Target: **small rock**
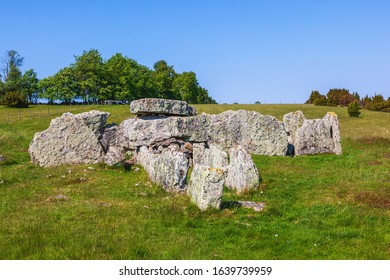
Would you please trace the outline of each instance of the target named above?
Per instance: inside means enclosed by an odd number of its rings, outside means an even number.
[[[265,205],[265,203],[261,202],[243,201],[238,201],[241,207],[246,208],[250,208],[257,212],[262,211],[264,209]]]
[[[1,162],[5,161],[5,157],[2,155],[0,155],[0,162]]]
[[[94,171],[96,169],[94,167],[90,166],[87,168],[89,171]]]
[[[60,194],[61,195],[56,195],[55,198],[57,200],[65,200],[63,201],[69,200],[69,197],[68,197],[64,195]]]

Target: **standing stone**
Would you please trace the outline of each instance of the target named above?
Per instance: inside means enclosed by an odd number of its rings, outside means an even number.
[[[261,155],[278,155],[285,156],[287,151],[288,142],[287,138],[287,134],[283,123],[271,116],[268,116],[255,112],[243,110],[233,111],[230,110],[217,115],[211,115],[210,120],[210,126],[208,133],[209,142],[217,144],[223,149],[228,150],[237,145],[241,145],[250,153]]]
[[[178,100],[173,100],[154,98],[147,98],[143,99],[132,101],[130,105],[130,109],[131,113],[139,115],[164,115],[185,116],[193,116],[197,114],[195,108],[187,104],[187,102]]]
[[[185,191],[187,186],[186,183],[186,178],[189,167],[188,158],[185,153],[180,150],[178,145],[172,145],[162,151],[161,154],[156,153],[151,149],[144,146],[140,148],[136,156],[136,162],[142,166],[148,174],[150,179],[154,182],[162,186],[166,191],[175,192]]]
[[[49,128],[44,131],[36,133],[29,147],[29,151],[32,161],[44,167],[55,166],[63,164],[91,164],[103,161],[104,151],[99,141],[100,133],[104,127],[109,113],[96,111],[92,111],[88,114],[84,113],[76,115],[69,113],[65,113],[60,117],[53,119],[50,124]]]
[[[302,126],[298,129],[296,134],[295,149],[295,155],[308,155],[330,153],[334,153],[334,141],[331,135],[330,128],[326,125],[324,121],[320,119],[316,119],[312,120],[305,120]]]
[[[332,112],[328,112],[324,117],[323,120],[325,124],[329,131],[331,139],[333,139],[333,145],[334,143],[333,152],[338,155],[342,154],[341,140],[340,133],[340,127],[338,117],[336,113]]]
[[[214,144],[207,145],[206,143],[193,143],[193,165],[197,164],[211,167],[219,169],[226,171],[228,166],[228,157],[227,153]]]
[[[298,110],[300,111],[292,112],[289,113],[285,115],[284,114],[283,121],[287,133],[289,145],[290,144],[294,145],[296,136],[296,132],[303,124],[303,123],[306,119],[302,111]]]
[[[233,189],[237,191],[237,193],[258,188],[259,184],[259,173],[255,165],[252,160],[251,155],[244,150],[241,146],[237,146],[230,150],[230,163],[228,169],[228,173],[225,184],[228,188]]]
[[[196,164],[191,174],[190,183],[188,193],[190,197],[192,202],[194,203],[203,211],[209,208],[219,209],[221,204],[223,191],[224,177],[224,171],[219,169]]]

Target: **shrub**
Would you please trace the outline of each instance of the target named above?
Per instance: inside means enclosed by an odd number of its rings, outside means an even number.
[[[357,101],[356,100],[352,102],[348,105],[348,113],[350,117],[357,117],[359,116],[361,112],[360,111],[360,107]]]
[[[14,107],[23,108],[27,108],[28,106],[28,102],[26,98],[20,94],[14,91],[12,91],[4,94],[4,95],[2,98],[2,103],[8,107]]]

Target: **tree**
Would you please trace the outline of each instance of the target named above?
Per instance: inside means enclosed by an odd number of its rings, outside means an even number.
[[[75,98],[80,90],[76,81],[75,72],[73,67],[65,67],[58,72],[54,75],[43,79],[39,81],[38,86],[40,94],[38,95],[42,98],[47,98],[50,103],[56,100],[60,100],[69,103]]]
[[[351,95],[358,101],[360,101],[360,95],[356,92],[355,92]]]
[[[24,58],[19,55],[16,50],[8,50],[5,55],[5,56],[2,61],[3,67],[2,65],[2,69],[4,81],[7,81],[8,79],[9,74],[13,67],[16,68],[22,67]]]
[[[321,95],[321,96],[314,100],[313,104],[317,106],[327,106],[329,105],[327,97],[323,95]]]
[[[345,95],[350,95],[349,90],[345,89],[339,89],[333,88],[335,89],[330,89],[327,95],[328,102],[330,106],[336,106],[340,105],[340,101],[342,96]]]
[[[176,74],[172,66],[169,66],[166,61],[162,60],[160,60],[155,63],[153,67],[154,69],[154,79],[158,98],[175,99],[180,99],[180,96],[174,92],[173,87],[173,81]]]
[[[103,60],[99,52],[94,49],[88,51],[84,51],[81,56],[75,56],[75,63],[70,67],[74,68],[75,81],[79,90],[78,97],[82,98],[85,101],[93,100],[94,102],[99,97],[100,91],[104,85],[103,84]]]
[[[346,94],[345,93],[340,96],[338,105],[342,106],[344,107],[349,105],[350,103],[355,101],[356,99],[353,95],[349,94],[350,93]]]
[[[197,99],[199,85],[195,73],[191,71],[192,72],[184,72],[175,76],[173,82],[173,88],[176,96],[180,96],[180,99],[185,101],[189,103],[198,103],[198,97]]]
[[[34,103],[36,102],[38,97],[37,95],[39,90],[38,85],[39,80],[37,77],[37,73],[32,69],[30,69],[25,72],[21,78],[21,94],[23,94],[27,99],[29,103]]]
[[[356,100],[352,102],[348,105],[348,113],[350,117],[357,117],[361,114],[360,109],[360,107],[357,100]]]
[[[315,90],[313,90],[310,95],[309,99],[304,103],[307,104],[313,104],[315,100],[321,97],[322,96],[319,91]]]

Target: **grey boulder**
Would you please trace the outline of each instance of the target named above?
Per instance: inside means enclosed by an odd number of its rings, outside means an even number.
[[[60,117],[53,119],[50,124],[49,128],[41,132],[37,132],[29,146],[29,151],[32,162],[36,163],[44,167],[55,166],[63,164],[91,164],[103,161],[104,151],[99,141],[109,113],[97,111],[91,111],[91,112],[74,115],[71,113],[65,113]]]

